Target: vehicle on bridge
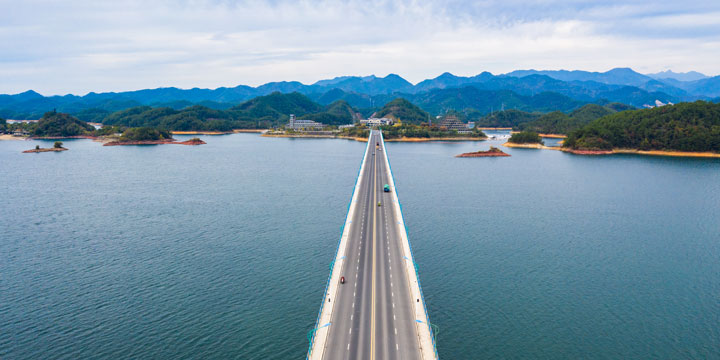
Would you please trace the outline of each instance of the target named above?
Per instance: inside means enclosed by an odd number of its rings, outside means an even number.
[[[384,186],[384,190],[382,191],[386,192],[390,192],[390,188],[388,184],[385,184]]]
[[[340,283],[343,284],[345,283],[345,279],[344,276],[341,276]]]

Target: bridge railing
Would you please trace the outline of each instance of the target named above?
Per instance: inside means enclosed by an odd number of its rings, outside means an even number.
[[[432,340],[435,357],[437,360],[439,357],[437,351],[434,332],[430,322],[426,304],[419,275],[419,270],[415,263],[415,259],[411,244],[409,240],[409,237],[406,223],[404,219],[404,213],[402,209],[402,205],[399,200],[399,196],[397,192],[397,185],[392,188],[395,192],[400,210],[400,215],[408,240],[408,244],[413,263],[413,267],[415,268],[417,279],[419,289],[425,314],[427,320],[427,324]],[[388,158],[387,162],[389,169],[390,175],[393,180],[395,184],[394,175]],[[380,135],[383,142],[383,148],[385,148],[384,144],[384,138],[381,131]],[[387,158],[387,154],[385,149],[383,155]]]
[[[313,327],[312,334],[309,340],[309,347],[306,356],[306,360],[309,360],[314,343],[316,330],[322,325],[319,323],[325,304],[325,300],[330,284],[335,265],[335,261],[337,258],[343,236],[345,232],[345,227],[348,222],[348,217],[350,209],[353,203],[353,199],[355,198],[355,193],[357,190],[360,177],[369,147],[370,147],[370,141],[368,137],[368,144],[366,147],[365,152],[360,162],[360,165],[351,197],[347,207],[345,223],[341,226],[341,234],[336,247],[335,256],[334,256],[324,291],[323,292],[323,299],[321,302],[321,306],[319,310],[314,328]]]

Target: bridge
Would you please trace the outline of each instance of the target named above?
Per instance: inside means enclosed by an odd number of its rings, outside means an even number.
[[[308,335],[310,342],[307,358],[311,360],[330,359],[437,359],[433,330],[428,317],[394,182],[381,131],[371,131],[335,257],[333,261],[322,304],[315,327]],[[390,189],[384,192],[386,183]]]

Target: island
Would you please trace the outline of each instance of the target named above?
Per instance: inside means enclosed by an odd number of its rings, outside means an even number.
[[[42,148],[41,149],[39,145],[36,145],[35,149],[34,149],[23,151],[23,153],[32,153],[53,152],[57,152],[66,151],[69,149],[62,147],[63,143],[58,141],[57,140],[52,148]]]
[[[114,140],[103,144],[103,146],[134,145],[154,145],[167,144],[190,145],[198,145],[207,144],[199,138],[193,138],[189,140],[181,142],[174,139],[169,131],[147,127],[140,127],[138,128],[128,128],[118,137]]]
[[[508,147],[525,148],[532,148],[543,149],[548,147],[544,146],[544,142],[538,133],[530,131],[523,131],[521,132],[513,133],[506,143],[502,145]]]
[[[508,157],[512,155],[505,153],[499,149],[491,146],[489,150],[485,151],[480,151],[460,154],[455,157],[462,158],[486,157]]]

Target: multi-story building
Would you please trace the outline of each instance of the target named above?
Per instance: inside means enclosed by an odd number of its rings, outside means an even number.
[[[467,125],[461,121],[454,115],[446,115],[439,124],[440,127],[444,127],[448,130],[454,130],[460,133],[466,133],[470,132]]]
[[[365,125],[368,126],[379,126],[392,125],[395,121],[391,118],[368,118],[370,119],[366,119],[360,120],[360,123]]]
[[[310,120],[300,119],[295,118],[294,114],[291,114],[289,121],[285,127],[294,130],[320,130],[324,128],[326,124],[324,124]]]

